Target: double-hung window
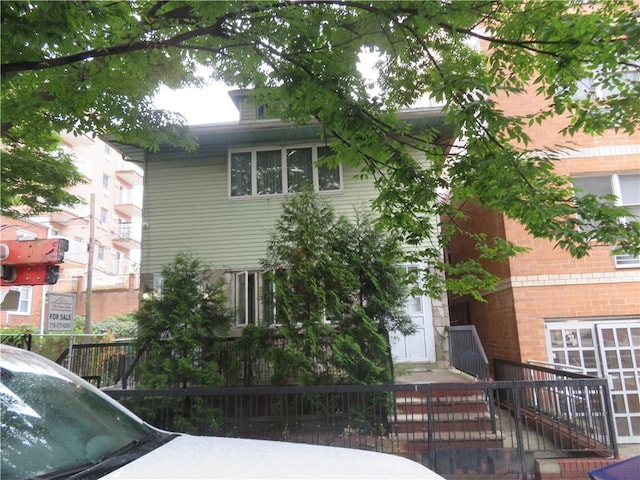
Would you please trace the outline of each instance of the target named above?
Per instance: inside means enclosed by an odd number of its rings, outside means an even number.
[[[620,219],[621,222],[640,221],[640,174],[635,173],[633,174],[617,174],[579,177],[574,179],[574,186],[581,190],[576,194],[615,195],[617,205],[626,207],[632,215],[632,217],[625,217]],[[640,266],[640,257],[629,255],[616,255],[614,258],[616,267],[635,267]]]
[[[244,271],[233,273],[232,307],[235,312],[236,322],[236,326],[245,326],[251,324],[258,324],[269,325],[275,323],[274,284],[263,273],[259,272]]]
[[[252,150],[232,151],[229,155],[229,191],[231,197],[265,196],[299,192],[307,185],[311,185],[315,191],[322,192],[339,191],[342,187],[340,168],[336,166],[318,165],[318,160],[331,155],[330,147],[318,146],[303,146],[276,149],[270,148]]]

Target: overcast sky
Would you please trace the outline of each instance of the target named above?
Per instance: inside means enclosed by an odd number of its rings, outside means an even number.
[[[233,89],[221,83],[215,83],[202,89],[192,88],[177,90],[171,90],[165,87],[161,88],[154,101],[155,105],[159,108],[181,113],[190,125],[238,121],[238,112],[227,92]]]

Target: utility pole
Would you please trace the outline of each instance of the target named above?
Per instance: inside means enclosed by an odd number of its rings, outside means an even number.
[[[95,232],[95,217],[94,213],[95,207],[95,194],[91,192],[90,199],[89,226],[88,260],[87,265],[88,270],[87,274],[86,289],[86,309],[84,329],[84,334],[90,334],[91,330],[92,289],[93,266],[94,256]]]

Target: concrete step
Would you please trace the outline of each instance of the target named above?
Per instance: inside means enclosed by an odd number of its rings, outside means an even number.
[[[491,430],[491,423],[489,418],[485,418],[479,417],[475,418],[463,417],[461,416],[457,418],[451,417],[447,419],[442,418],[432,424],[435,432],[482,432]],[[392,431],[397,433],[428,432],[428,423],[424,420],[406,418],[397,420],[391,419],[392,426]]]
[[[434,413],[441,412],[473,412],[478,413],[487,411],[488,407],[485,402],[483,397],[475,395],[467,396],[440,398],[434,398],[431,403],[432,409]],[[412,414],[428,414],[428,405],[426,399],[413,397],[400,397],[396,399],[396,408],[399,413]]]
[[[439,449],[446,448],[450,449],[461,448],[504,448],[504,437],[500,431],[495,432],[477,431],[459,431],[455,432],[442,431],[433,433],[434,448]],[[401,452],[420,453],[425,453],[429,451],[429,437],[427,431],[424,434],[403,432],[395,435]]]

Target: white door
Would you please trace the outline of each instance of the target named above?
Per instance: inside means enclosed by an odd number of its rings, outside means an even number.
[[[615,323],[613,324],[598,324],[597,326],[601,349],[602,361],[609,384],[612,401],[614,420],[619,442],[640,442],[640,323]]]
[[[546,326],[552,362],[555,363],[583,367],[588,375],[593,375],[608,378],[613,408],[614,422],[617,439],[620,443],[634,443],[640,441],[640,322],[567,322],[565,323],[548,323]]]
[[[408,297],[406,301],[406,312],[411,318],[416,330],[414,334],[410,335],[404,335],[397,331],[390,332],[391,349],[394,363],[402,363],[435,362],[435,348],[433,324],[431,299],[423,295]],[[406,266],[407,270],[417,268],[412,266]]]

